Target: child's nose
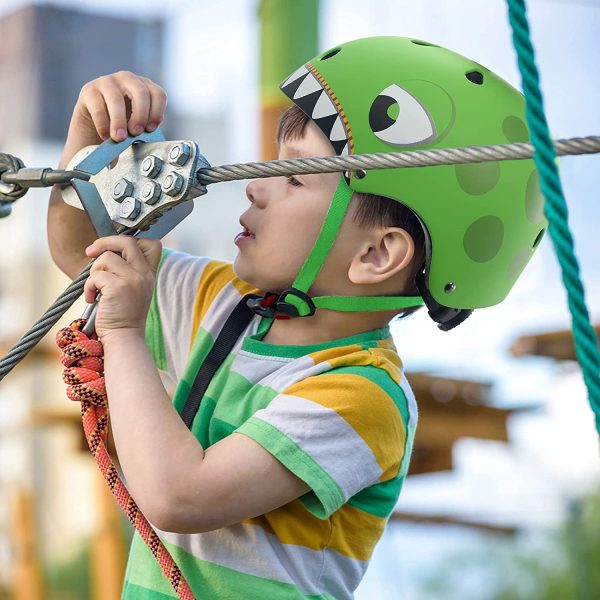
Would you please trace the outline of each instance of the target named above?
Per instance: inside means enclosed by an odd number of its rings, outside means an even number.
[[[252,180],[246,187],[246,195],[249,201],[253,204],[255,204],[259,207],[263,206],[266,202],[266,193],[267,191],[264,179],[258,179],[256,180]]]

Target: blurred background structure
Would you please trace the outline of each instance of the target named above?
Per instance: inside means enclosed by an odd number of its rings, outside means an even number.
[[[600,502],[592,495],[600,482],[598,442],[579,369],[574,361],[564,292],[549,240],[545,241],[504,304],[477,312],[454,332],[442,333],[421,312],[391,328],[420,405],[420,421],[411,469],[398,505],[356,596],[358,600],[453,598],[600,598],[597,570],[600,550],[586,539],[585,531],[598,534]],[[423,0],[417,4],[408,0],[309,0],[291,3],[280,0],[231,0],[219,3],[184,0],[94,0],[31,4],[18,0],[4,0],[0,9],[0,150],[20,156],[27,166],[56,166],[79,89],[87,80],[124,68],[152,78],[167,90],[170,100],[163,129],[168,139],[195,139],[213,165],[273,156],[274,123],[285,103],[275,87],[297,65],[319,52],[349,39],[374,35],[402,35],[428,40],[470,56],[520,88],[504,0]],[[82,444],[77,407],[67,403],[52,332],[32,355],[0,384],[0,598],[117,598],[130,531],[120,517]],[[550,126],[555,137],[598,134],[600,85],[593,74],[600,59],[600,5],[594,0],[530,0],[529,11]],[[0,223],[0,357],[10,348],[70,282],[51,262],[46,242],[45,219],[48,190],[31,190]],[[561,172],[593,322],[600,323],[600,273],[597,232],[600,216],[597,193],[600,156],[561,158]],[[233,239],[246,202],[243,181],[211,186],[192,214],[165,242],[173,248],[229,260],[236,254]],[[82,300],[61,321],[62,326],[82,313]]]

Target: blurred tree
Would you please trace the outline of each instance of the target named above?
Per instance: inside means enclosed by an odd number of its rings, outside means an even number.
[[[446,559],[434,575],[427,580],[424,587],[425,598],[436,598],[468,600],[597,600],[600,595],[600,491],[587,497],[569,501],[567,518],[557,529],[546,534],[530,536],[515,543],[489,538],[475,554],[472,549],[455,554]]]

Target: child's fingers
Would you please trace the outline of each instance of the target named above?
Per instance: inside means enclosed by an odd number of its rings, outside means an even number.
[[[156,271],[160,262],[162,251],[162,244],[159,240],[145,239],[137,239],[138,246],[139,246],[152,270]]]
[[[124,140],[127,136],[127,123],[125,97],[123,92],[113,77],[101,77],[97,82],[97,88],[104,100],[109,117],[110,125],[110,134],[113,140],[119,142]]]
[[[105,271],[112,273],[121,278],[125,278],[132,277],[133,273],[132,267],[119,255],[110,251],[104,251],[97,259],[91,267],[90,272]]]
[[[128,124],[129,132],[133,135],[139,135],[145,128],[149,120],[150,104],[150,93],[147,86],[141,79],[130,73],[125,74],[121,83],[122,88],[129,98],[131,102],[131,113]]]
[[[110,120],[104,99],[101,93],[95,89],[89,89],[84,100],[84,105],[91,118],[95,128],[100,138],[104,140],[108,138],[110,134]]]
[[[120,235],[122,236],[110,236],[99,238],[86,248],[86,253],[90,258],[99,256],[104,252],[108,251],[119,254],[133,269],[142,274],[150,272],[150,266],[143,252],[137,244],[137,240],[129,236]]]
[[[113,280],[115,276],[107,271],[98,270],[90,274],[84,285],[84,295],[86,303],[91,303],[95,302],[97,294],[100,291]]]
[[[150,107],[148,121],[146,128],[148,131],[152,131],[157,128],[164,119],[164,115],[167,103],[167,95],[163,88],[159,86],[149,79],[144,77],[139,78],[146,83],[150,98]]]

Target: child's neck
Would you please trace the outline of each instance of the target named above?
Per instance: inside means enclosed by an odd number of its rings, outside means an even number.
[[[285,320],[275,320],[262,341],[277,345],[309,345],[352,336],[369,330],[378,329],[386,326],[394,315],[394,312],[352,313],[345,313],[320,309],[311,317],[304,317]]]

